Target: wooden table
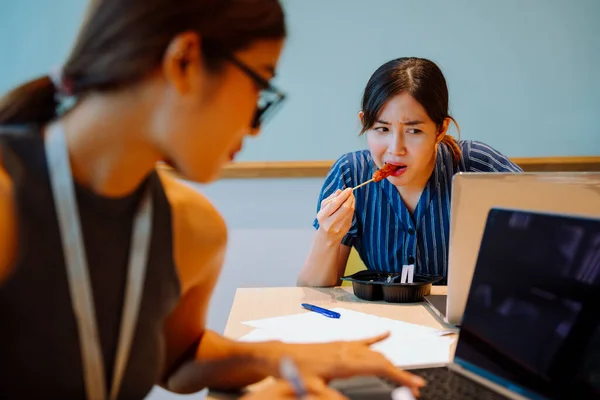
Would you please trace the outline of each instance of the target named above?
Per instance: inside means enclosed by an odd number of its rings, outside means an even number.
[[[381,301],[377,302],[370,302],[358,299],[353,293],[351,287],[317,288],[291,287],[283,287],[279,288],[241,288],[237,289],[224,333],[226,337],[237,340],[255,329],[242,323],[246,321],[308,312],[299,305],[304,302],[327,308],[341,307],[379,316],[440,329],[449,327],[433,314],[424,303],[404,304],[392,304]],[[230,394],[215,392],[211,391],[206,400],[227,400],[236,398]],[[446,294],[446,286],[434,286],[431,294]],[[258,388],[270,381],[268,379],[254,385],[249,389]],[[451,356],[454,351],[454,346],[451,347]]]
[[[243,288],[237,289],[232,307],[225,330],[224,335],[232,339],[238,339],[251,332],[254,328],[243,324],[244,321],[295,314],[306,312],[299,304],[308,303],[327,308],[341,307],[379,316],[440,329],[449,327],[433,315],[424,303],[404,304],[392,304],[381,301],[377,302],[368,302],[357,298],[352,292],[352,287],[318,288],[290,287],[282,288]],[[431,294],[446,294],[446,286],[434,286]]]

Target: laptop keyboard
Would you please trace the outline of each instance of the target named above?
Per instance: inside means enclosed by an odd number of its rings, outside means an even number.
[[[507,398],[487,388],[452,371],[447,368],[441,367],[439,368],[432,368],[412,370],[410,372],[425,378],[428,383],[421,391],[421,395],[418,400],[503,400]],[[339,391],[351,400],[389,400],[396,385],[384,379],[371,376],[369,377],[356,377],[340,380],[335,380],[330,383],[331,387]]]
[[[412,370],[410,372],[420,376],[427,380],[428,384],[421,391],[421,400],[436,400],[440,399],[457,400],[466,400],[470,399],[485,400],[502,400],[507,398],[496,393],[486,387],[466,378],[455,372],[447,368],[431,368]]]
[[[330,382],[329,386],[339,391],[350,400],[390,400],[392,392],[395,389],[396,385],[391,384],[383,379],[373,376],[367,376],[363,377],[359,376],[345,379],[335,380]]]

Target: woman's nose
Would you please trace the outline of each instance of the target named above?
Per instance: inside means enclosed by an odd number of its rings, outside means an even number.
[[[393,155],[396,156],[402,155],[406,154],[406,149],[402,134],[395,134],[389,147],[388,148],[388,152]]]
[[[251,127],[248,132],[248,136],[250,136],[255,137],[259,135],[261,130],[260,127]]]

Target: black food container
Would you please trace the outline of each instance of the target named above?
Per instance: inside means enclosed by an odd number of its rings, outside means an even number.
[[[413,278],[413,283],[397,283],[400,279],[400,274],[365,270],[353,274],[342,278],[342,280],[352,282],[353,292],[358,298],[369,301],[378,301],[382,300],[392,303],[412,303],[424,301],[424,296],[430,295],[432,284],[442,280],[441,276],[419,274],[415,274]]]

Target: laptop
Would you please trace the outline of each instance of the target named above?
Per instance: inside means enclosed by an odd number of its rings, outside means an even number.
[[[600,219],[500,209],[492,209],[488,215],[453,361],[447,365],[416,369],[411,371],[427,379],[428,384],[421,392],[421,399],[600,399]],[[390,399],[394,386],[378,378],[355,378],[335,383],[337,389],[351,399]]]
[[[425,300],[428,304],[431,311],[446,323],[457,325],[461,323],[487,215],[491,208],[496,207],[600,217],[600,172],[548,172],[546,173],[459,173],[454,176],[451,205],[448,269],[447,295],[426,296]]]

